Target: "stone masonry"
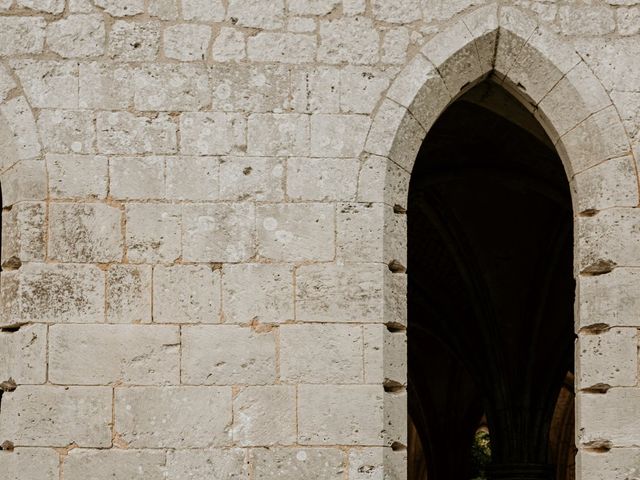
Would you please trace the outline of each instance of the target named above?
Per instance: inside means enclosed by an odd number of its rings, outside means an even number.
[[[21,0],[0,0],[0,177],[3,198],[0,345],[0,381],[5,389],[0,402],[0,476],[7,480],[74,480],[91,479],[402,480],[406,475],[406,275],[405,207],[410,171],[423,138],[439,114],[465,90],[487,76],[506,87],[535,113],[560,152],[574,193],[575,224],[576,324],[578,478],[582,480],[640,479],[640,386],[638,382],[638,329],[640,325],[640,217],[637,167],[640,145],[640,0]]]

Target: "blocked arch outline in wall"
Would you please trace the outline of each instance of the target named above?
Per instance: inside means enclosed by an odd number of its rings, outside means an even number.
[[[613,102],[599,80],[576,51],[553,32],[519,9],[492,4],[475,10],[432,38],[411,60],[397,76],[375,113],[364,151],[361,184],[368,181],[367,172],[384,178],[380,200],[395,208],[386,210],[384,244],[386,261],[406,265],[406,216],[399,222],[397,216],[406,212],[410,175],[419,150],[430,128],[450,104],[478,83],[488,78],[502,86],[532,112],[553,142],[562,161],[571,187],[576,241],[574,248],[574,276],[608,273],[615,264],[605,241],[590,241],[583,231],[607,228],[598,224],[601,218],[620,209],[637,207],[639,200],[637,169],[629,139]],[[384,407],[387,431],[387,444],[393,448],[385,457],[385,471],[389,478],[405,478],[406,450],[402,447],[406,437],[406,393],[396,385],[406,385],[406,352],[403,369],[398,369],[398,352],[392,347],[403,342],[387,340],[385,344],[385,378],[389,385]],[[406,276],[403,269],[389,269],[394,271],[385,282],[385,321],[391,332],[406,328]],[[591,326],[581,319],[577,301],[575,315],[577,331]],[[577,384],[578,403],[581,389],[588,390],[594,386]],[[578,356],[575,367],[580,370],[580,361]],[[582,425],[578,414],[577,429]]]

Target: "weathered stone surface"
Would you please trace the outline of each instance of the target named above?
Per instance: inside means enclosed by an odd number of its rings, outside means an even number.
[[[305,448],[296,447],[288,448],[252,449],[250,458],[254,466],[254,480],[277,480],[287,478],[299,480],[315,480],[319,478],[326,480],[342,480],[346,469],[344,453],[336,448]]]
[[[46,36],[47,46],[54,52],[65,58],[88,57],[101,55],[104,53],[105,35],[105,29],[103,17],[100,15],[92,14],[88,15],[82,14],[72,15],[58,21],[50,23],[47,27]]]
[[[212,31],[211,27],[204,25],[181,24],[169,27],[165,29],[163,38],[164,52],[166,57],[182,61],[201,61],[205,60],[207,51],[211,38]]]
[[[110,266],[106,274],[106,318],[108,323],[149,323],[151,319],[151,266],[115,264]]]
[[[79,64],[79,104],[81,108],[92,108],[113,110],[118,109],[126,109],[132,104],[134,92],[134,70],[126,65],[115,65],[107,63],[94,62],[86,63]]]
[[[567,35],[604,35],[614,31],[616,25],[614,17],[614,11],[606,6],[578,6],[569,5],[560,7],[559,11],[560,25],[563,33]]]
[[[225,446],[231,444],[232,396],[230,387],[168,387],[144,387],[116,388],[115,393],[115,430],[130,447],[137,448],[207,448],[215,446]]]
[[[424,21],[429,22],[447,20],[470,7],[476,5],[484,4],[486,0],[452,0],[444,2],[437,0],[423,0]]]
[[[10,92],[18,86],[15,81],[12,77],[8,69],[3,66],[0,66],[0,102],[4,102],[7,98]]]
[[[183,257],[185,261],[206,262],[244,262],[255,255],[255,210],[253,205],[248,203],[223,203],[212,205],[184,205],[183,210]]]
[[[203,22],[218,22],[224,20],[225,16],[225,8],[222,0],[181,0],[183,19],[185,20]]]
[[[258,253],[262,258],[280,261],[302,261],[306,260],[325,261],[332,260],[335,255],[335,235],[333,227],[335,219],[335,210],[331,204],[290,204],[277,204],[259,205],[256,209],[256,216],[258,247]]]
[[[324,67],[320,66],[312,68],[302,68],[296,69],[291,72],[291,85],[292,107],[297,111],[307,113],[315,112],[320,113],[337,113],[340,109],[340,73],[337,67]]]
[[[8,207],[22,201],[37,201],[46,199],[47,195],[46,188],[46,178],[44,161],[34,160],[32,161],[20,161],[2,175],[3,189],[3,207]]]
[[[164,153],[175,153],[177,148],[177,140],[176,135],[177,127],[168,115],[162,114],[153,118],[142,116],[137,116],[127,112],[100,112],[97,116],[97,143],[99,153],[110,154],[123,154],[127,155],[149,153],[159,154]]]
[[[576,459],[576,470],[580,472],[583,480],[606,480],[614,478],[631,478],[638,473],[640,466],[638,459],[640,458],[640,449],[636,448],[616,448],[605,452],[582,450],[578,451]]]
[[[331,115],[317,114],[311,116],[310,130],[311,134],[311,156],[318,157],[356,157],[362,152],[370,126],[370,119],[363,115]]]
[[[630,8],[621,8],[616,10],[616,19],[618,27],[618,32],[622,35],[637,35],[640,31],[640,7],[634,7]]]
[[[136,385],[175,384],[179,382],[179,334],[178,327],[142,325],[55,325],[50,327],[49,336],[49,379],[52,383],[72,385],[132,384]]]
[[[208,478],[212,480],[247,480],[249,476],[249,465],[245,459],[246,453],[245,449],[233,448],[235,449],[185,450],[171,450],[167,452],[167,476],[173,480],[191,480],[195,478]]]
[[[578,393],[576,399],[576,422],[577,443],[579,447],[592,445],[598,446],[608,442],[611,447],[628,447],[638,445],[640,433],[640,416],[638,412],[640,404],[640,388],[611,388],[604,394]]]
[[[45,29],[46,23],[44,19],[39,17],[12,17],[0,17],[0,56],[3,56],[40,53],[43,48],[45,37]]]
[[[323,324],[321,325],[284,325],[280,327],[280,375],[282,380],[288,383],[336,384],[347,383],[360,383],[364,382],[363,367],[363,336],[362,327],[358,325],[337,325]]]
[[[250,60],[257,62],[303,63],[309,62],[313,61],[316,53],[317,43],[315,35],[290,33],[280,33],[262,32],[249,38],[247,44],[247,53]]]
[[[121,209],[102,204],[79,204],[61,203],[51,205],[49,213],[50,226],[49,231],[49,253],[51,258],[65,262],[89,262],[104,263],[121,260],[123,252],[123,243],[121,231]]]
[[[280,159],[260,157],[222,157],[220,164],[220,199],[234,201],[254,200],[259,201],[282,201],[284,197],[284,181],[285,173],[284,162]]]
[[[378,203],[374,204],[368,203],[343,203],[338,205],[336,222],[337,250],[337,257],[346,262],[377,262],[389,261],[392,259],[385,259],[384,250],[385,240],[384,236],[385,230],[385,205]],[[401,261],[400,257],[395,259]]]
[[[351,322],[381,322],[383,315],[383,302],[381,298],[383,287],[383,270],[387,266],[372,264],[357,264],[341,265],[324,264],[299,266],[296,271],[296,290],[297,320],[308,321]]]
[[[67,480],[83,480],[89,470],[94,480],[106,480],[116,478],[127,478],[133,480],[162,480],[166,478],[165,457],[164,453],[160,451],[144,450],[93,450],[73,449],[64,460],[64,475]]]
[[[577,364],[577,388],[590,388],[605,385],[614,387],[623,386],[636,386],[638,375],[638,337],[636,328],[614,328],[605,332],[597,334],[584,334],[579,336],[576,348],[576,352],[579,357]]]
[[[49,152],[56,153],[91,153],[95,152],[95,140],[96,136],[94,126],[93,113],[88,111],[56,110],[44,110],[40,112],[38,120],[38,126],[43,145]]]
[[[143,111],[186,111],[203,109],[211,103],[211,94],[209,90],[208,71],[202,66],[177,64],[165,65],[159,65],[149,64],[136,71],[135,78],[135,89],[134,104],[137,109]]]
[[[411,23],[422,18],[421,4],[421,0],[396,0],[392,1],[386,0],[373,0],[373,13],[375,18],[381,21],[392,23],[401,23],[399,24]]]
[[[289,0],[288,5],[288,9],[290,13],[298,15],[318,15],[320,16],[329,14],[340,4],[340,0]]]
[[[54,14],[59,14],[63,12],[64,8],[64,0],[17,0],[17,5],[20,7],[24,7],[36,11]]]
[[[153,278],[153,303],[154,307],[153,320],[158,323],[219,323],[220,295],[220,276],[219,271],[213,271],[210,266],[184,265],[176,265],[171,267],[158,266],[154,267]]]
[[[225,323],[244,324],[256,320],[260,323],[278,323],[293,319],[293,270],[291,266],[287,265],[255,264],[240,264],[236,265],[225,265],[222,272],[222,303],[224,307],[224,315]],[[249,284],[253,288],[246,288]]]
[[[246,142],[246,121],[241,115],[237,114],[217,112],[218,113],[193,113],[183,114],[180,120],[181,142],[181,152],[188,155],[223,155],[244,149]]]
[[[136,15],[142,13],[144,10],[144,0],[94,0],[95,5],[105,10],[105,12],[114,17],[123,17]]]
[[[16,160],[21,160],[32,159],[40,154],[41,148],[35,121],[28,103],[24,97],[20,96],[6,102],[0,106],[0,113],[2,114],[3,124],[6,128],[7,139],[14,144],[11,146],[15,148],[13,158],[7,158],[2,160],[2,166],[8,166],[14,164]],[[21,167],[25,169],[20,177],[24,179],[29,177],[27,170],[36,170],[28,167],[33,167],[36,163],[23,163]],[[7,190],[12,187],[7,184]],[[19,183],[17,177],[15,184]],[[12,197],[5,194],[8,199]],[[6,200],[3,200],[5,205],[7,205]]]
[[[44,261],[46,254],[45,226],[46,222],[46,204],[38,202],[22,202],[2,212],[3,219],[2,240],[2,263],[6,262],[14,256],[22,262],[33,261]]]
[[[112,444],[110,426],[112,414],[112,389],[107,387],[67,387],[45,386],[21,386],[15,391],[2,396],[2,411],[0,415],[0,438],[10,439],[17,446],[38,446],[65,447],[73,443],[81,447],[108,447]]]
[[[365,382],[370,384],[391,382],[396,385],[406,385],[407,379],[406,361],[407,357],[407,336],[405,331],[390,331],[385,325],[364,325],[364,358]]]
[[[78,108],[78,64],[70,61],[21,60],[12,62],[12,66],[19,79],[31,106],[38,108]]]
[[[390,79],[395,73],[395,69],[379,70],[379,69],[364,67],[345,67],[340,70],[340,104],[342,112],[351,113],[370,114],[378,104],[381,98],[383,93],[389,85]],[[357,121],[357,117],[344,117],[351,118]]]
[[[388,30],[384,35],[381,48],[381,60],[383,63],[403,65],[407,57],[407,51],[411,41],[409,28],[404,27],[399,27]]]
[[[232,325],[217,325],[213,326],[191,326],[182,328],[182,381],[187,384],[198,385],[233,385],[238,384],[261,385],[274,383],[276,375],[276,345],[273,331],[255,331],[251,328]]]
[[[39,324],[23,326],[18,332],[0,332],[0,355],[4,360],[0,365],[0,378],[4,381],[12,378],[20,385],[45,383],[47,367],[46,351],[47,347],[47,326]]]
[[[629,155],[604,162],[578,174],[574,178],[574,190],[577,194],[577,205],[579,213],[589,210],[600,210],[612,207],[632,207],[638,205],[638,186],[634,160]]]
[[[219,159],[212,157],[191,157],[184,156],[180,157],[168,157],[165,161],[165,175],[166,197],[173,200],[204,201],[218,200],[219,196]]]
[[[126,243],[127,257],[131,262],[138,263],[173,262],[180,256],[181,248],[180,228],[181,224],[181,209],[180,205],[162,204],[143,204],[131,203],[126,205]]]
[[[259,156],[292,156],[309,155],[309,119],[308,115],[290,114],[254,114],[249,117],[248,128],[248,154]]]
[[[603,84],[607,90],[634,91],[640,91],[640,65],[636,62],[627,60],[631,58],[636,58],[640,53],[640,43],[631,37],[594,37],[587,39],[583,39],[575,42],[576,48]]]
[[[290,445],[296,443],[296,390],[294,386],[278,385],[250,387],[243,388],[234,399],[234,414],[233,435],[234,441],[244,446]]]
[[[281,29],[284,25],[284,0],[230,0],[227,15],[229,18],[234,19],[234,23],[240,26],[269,30]]]
[[[246,44],[244,34],[240,30],[229,27],[222,27],[219,34],[215,39],[212,46],[212,56],[214,61],[221,62],[239,61],[246,57]]]
[[[298,389],[298,440],[300,444],[315,445],[382,445],[383,439],[383,386],[363,385],[335,385],[328,389],[326,385],[300,385]]]
[[[349,453],[349,480],[384,480],[385,476],[385,461],[382,447],[371,447],[373,448],[352,449]]]
[[[122,200],[163,199],[165,194],[165,166],[164,159],[159,157],[114,157],[109,160],[109,193],[112,198]]]
[[[94,323],[104,321],[104,274],[98,267],[87,265],[52,265],[31,263],[22,265],[19,270],[3,272],[2,289],[3,323],[10,324],[30,321],[53,322]]]
[[[18,448],[11,452],[0,452],[0,463],[3,467],[3,476],[8,480],[23,480],[26,478],[37,478],[41,480],[57,480],[59,476],[59,455],[54,449],[34,448]]]
[[[160,46],[160,24],[153,22],[144,22],[122,21],[115,22],[112,26],[109,34],[107,52],[110,58],[119,61],[149,61],[157,58]]]
[[[178,0],[150,0],[148,7],[148,12],[150,16],[158,18],[162,20],[176,20],[178,17]]]
[[[294,157],[287,160],[287,194],[290,200],[317,201],[343,201],[355,199],[357,187],[357,178],[360,167],[359,159],[353,158],[300,158]]]
[[[344,62],[351,64],[372,64],[378,60],[378,52],[380,40],[379,34],[371,20],[365,17],[355,17],[335,20],[323,21],[320,25],[320,44],[318,54],[318,60],[332,64],[338,64]]]
[[[88,198],[103,199],[107,196],[108,180],[108,161],[106,156],[91,156],[60,154],[49,154],[46,158],[49,181],[49,193],[52,198],[69,199],[75,198],[79,199]]]

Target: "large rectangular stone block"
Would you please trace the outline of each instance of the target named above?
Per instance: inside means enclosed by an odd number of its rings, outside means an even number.
[[[41,384],[46,382],[47,362],[46,358],[47,344],[47,326],[40,324],[22,326],[17,332],[0,332],[0,357],[2,361],[0,365],[0,382],[13,378],[18,385],[31,384]]]
[[[128,112],[99,112],[97,116],[97,143],[99,153],[132,155],[148,153],[163,154],[170,154],[177,152],[177,126],[168,114],[162,114],[153,117],[137,116]]]
[[[149,200],[165,198],[165,163],[163,157],[112,157],[109,161],[109,190],[110,196],[117,200]]]
[[[115,430],[131,448],[204,448],[231,445],[232,396],[231,387],[168,387],[143,387],[117,388],[115,395]]]
[[[36,261],[43,261],[46,256],[45,226],[46,216],[46,204],[39,202],[22,202],[13,206],[10,210],[6,209],[2,211],[2,263],[14,261],[18,258],[21,262]]]
[[[248,141],[247,150],[250,155],[261,156],[304,156],[309,154],[309,115],[285,113],[279,114],[263,113],[265,114],[253,114],[249,117],[248,126]]]
[[[577,392],[576,401],[576,422],[577,442],[579,447],[632,447],[640,444],[640,388],[611,388],[605,394]]]
[[[109,173],[107,156],[94,156],[59,154],[49,154],[46,158],[49,181],[49,192],[52,198],[65,199],[70,199],[74,198],[81,199],[91,198],[104,199],[107,194]]]
[[[397,386],[407,384],[407,336],[406,331],[391,331],[384,325],[364,325],[364,357],[365,383],[380,384],[386,383]]]
[[[95,450],[73,449],[65,459],[63,465],[65,480],[85,480],[89,471],[93,480],[108,480],[124,478],[131,480],[162,480],[166,479],[165,456],[163,451],[145,450]]]
[[[298,440],[301,445],[365,445],[370,446],[383,445],[385,425],[383,411],[384,407],[383,386],[367,385],[300,385],[298,389]]]
[[[249,59],[255,62],[305,63],[313,61],[316,53],[317,45],[316,35],[288,33],[261,32],[256,35],[249,37],[247,47],[247,54]]]
[[[328,383],[332,384],[349,383],[360,383],[364,382],[363,363],[363,337],[362,326],[356,325],[305,324],[303,325],[281,325],[280,330],[280,375],[282,380],[289,383]]]
[[[112,419],[112,389],[108,387],[60,387],[48,386],[21,386],[13,392],[4,394],[2,400],[2,410],[0,414],[0,437],[11,441],[17,446],[40,446],[65,447],[73,443],[81,447],[105,448],[110,446],[112,437],[110,426]]]
[[[311,157],[357,157],[362,153],[371,122],[369,116],[362,115],[313,114],[311,118],[310,128],[311,136]]]
[[[2,465],[3,474],[3,478],[7,480],[23,480],[27,479],[50,480],[59,480],[59,455],[54,449],[34,448],[18,448],[13,451],[4,451],[0,452],[0,465]]]
[[[640,319],[637,314],[640,310],[640,268],[625,268],[619,267],[606,274],[591,276],[581,276],[577,277],[578,287],[578,313],[576,319],[578,329],[595,325],[618,326],[631,326],[640,327]]]
[[[337,448],[307,448],[295,447],[293,448],[278,448],[252,449],[250,458],[253,464],[255,480],[276,480],[285,479],[308,480],[341,480],[345,478],[346,462],[344,452]]]
[[[113,264],[107,271],[106,276],[106,315],[108,323],[151,323],[151,305],[152,301],[151,282],[151,266],[139,265]]]
[[[12,62],[12,67],[20,80],[26,96],[33,107],[54,109],[58,108],[71,109],[78,108],[78,62],[70,61],[40,60],[17,60]],[[20,19],[13,18],[13,25],[3,25],[0,31],[10,33],[12,28],[20,25]],[[25,45],[29,40],[27,35],[16,42]],[[31,33],[35,33],[39,30],[33,24]],[[1,23],[8,19],[4,16]],[[36,21],[36,16],[31,19]]]
[[[199,201],[211,201],[219,199],[219,160],[215,157],[195,157],[182,156],[178,157],[169,157],[165,159],[165,176],[166,198],[174,200]]]
[[[0,46],[0,56],[41,53],[45,38],[45,31],[46,21],[40,17],[21,17],[10,16],[0,18]]]
[[[276,347],[274,331],[258,332],[249,327],[231,325],[218,325],[214,326],[187,326],[182,328],[182,380],[185,384],[198,385],[231,385],[238,384],[261,385],[273,383],[276,378]]]
[[[640,448],[615,448],[606,452],[592,451],[583,449],[578,451],[576,458],[576,469],[580,474],[581,480],[596,480],[631,479],[639,474],[640,468]]]
[[[61,384],[93,385],[102,384],[123,384],[146,385],[180,383],[180,366],[179,352],[180,338],[178,327],[168,326],[136,325],[55,325],[50,327],[49,338],[49,379],[52,383]]]
[[[576,345],[576,388],[578,389],[607,386],[615,387],[622,386],[633,386],[637,384],[638,374],[638,331],[634,328],[613,328],[607,331],[596,334],[582,334],[578,336],[578,341]]]
[[[180,129],[181,137],[180,148],[182,153],[188,155],[225,155],[239,152],[245,149],[246,143],[246,120],[241,114],[217,112],[212,113],[196,112],[182,114],[180,121]]]
[[[139,263],[173,262],[181,256],[181,233],[182,209],[181,205],[142,203],[130,203],[125,206],[126,220],[126,237],[127,257],[130,262]]]
[[[282,201],[284,197],[284,187],[285,167],[282,159],[258,157],[222,157],[220,164],[220,200],[241,201],[251,200],[262,201]]]
[[[37,123],[43,145],[50,153],[61,153],[88,154],[95,153],[95,147],[96,133],[94,123],[94,113],[90,111],[62,110],[41,110]]]
[[[348,201],[355,200],[357,188],[357,182],[360,165],[358,158],[290,158],[287,163],[287,195],[291,200],[314,201]]]
[[[248,451],[237,448],[232,449],[186,450],[168,450],[166,469],[168,478],[172,480],[192,480],[196,478],[215,480],[247,480],[249,476],[249,465],[246,459]]]
[[[135,72],[135,83],[134,104],[137,110],[144,111],[196,111],[208,107],[211,102],[211,93],[209,83],[208,72],[204,66],[184,64],[147,64]]]
[[[91,108],[108,110],[125,109],[132,105],[134,92],[134,68],[126,64],[119,64],[95,62],[81,62],[79,66],[79,104],[81,108]]]

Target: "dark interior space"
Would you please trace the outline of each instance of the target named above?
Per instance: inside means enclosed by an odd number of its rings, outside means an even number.
[[[408,205],[409,411],[409,480],[469,480],[475,478],[573,480],[574,437],[573,366],[574,339],[573,218],[569,184],[560,158],[535,118],[501,87],[485,81],[450,106],[431,129],[421,148],[412,175]],[[490,444],[484,451],[478,441]]]

